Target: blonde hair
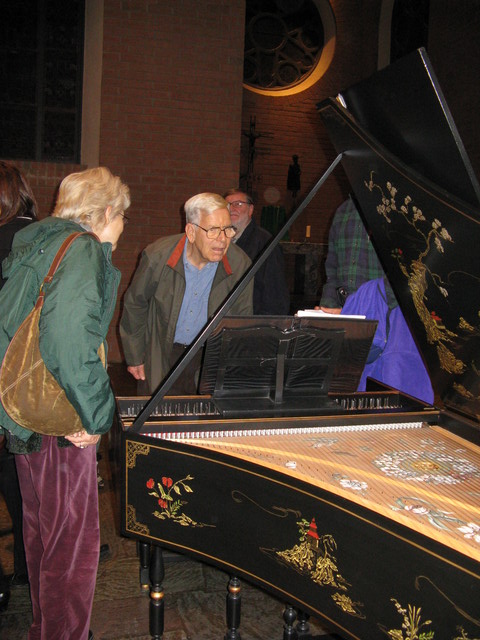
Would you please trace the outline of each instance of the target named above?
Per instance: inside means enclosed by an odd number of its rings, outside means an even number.
[[[198,194],[187,200],[184,206],[186,217],[186,222],[191,223],[198,224],[202,212],[208,215],[219,209],[225,209],[229,210],[229,206],[223,197],[218,194],[206,192]]]
[[[104,227],[106,223],[104,216],[105,211],[109,205],[112,209],[111,220],[130,206],[130,194],[128,186],[122,183],[119,177],[115,176],[104,166],[71,174],[64,178],[60,185],[55,207],[52,215],[60,218],[73,220],[85,227],[91,229]]]

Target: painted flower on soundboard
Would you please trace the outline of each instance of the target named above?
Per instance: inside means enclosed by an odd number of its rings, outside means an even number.
[[[364,493],[368,488],[368,483],[358,480],[353,479],[341,474],[337,473],[332,475],[333,480],[337,481],[342,487],[356,491]]]
[[[476,542],[480,544],[480,526],[474,523],[468,523],[458,528],[460,532],[464,534],[464,537],[468,539],[472,539]]]
[[[452,513],[441,509],[417,496],[403,496],[397,498],[394,506],[390,507],[395,511],[404,511],[412,513],[421,518],[426,518],[430,524],[439,529],[445,530],[452,525],[465,524]]]
[[[380,455],[373,463],[378,468],[386,475],[410,481],[423,482],[430,484],[448,484],[453,485],[469,479],[480,478],[480,468],[468,459],[450,455],[443,452],[408,450],[406,451],[394,451]]]
[[[425,515],[428,513],[428,509],[426,507],[416,504],[418,505],[406,505],[405,507],[405,511],[410,511],[418,515]]]

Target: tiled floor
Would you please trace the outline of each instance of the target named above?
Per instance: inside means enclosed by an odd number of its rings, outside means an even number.
[[[96,640],[149,640],[149,595],[139,587],[139,567],[135,542],[119,536],[112,472],[113,464],[110,460],[109,438],[104,437],[101,449],[100,471],[105,480],[105,488],[100,490],[101,542],[110,545],[110,556],[99,563],[97,582],[91,626]],[[165,598],[165,631],[162,640],[221,640],[225,634],[225,604],[228,575],[204,564],[180,556],[168,555],[164,582]],[[240,630],[242,640],[282,640],[284,603],[257,589],[244,583],[242,587],[242,614]],[[25,640],[31,618],[31,611],[28,587],[17,587],[12,590],[8,610],[0,615],[0,640]],[[12,535],[8,532],[10,525],[8,514],[0,496],[0,559],[6,573],[12,572]],[[326,640],[331,636],[311,620],[311,635]]]

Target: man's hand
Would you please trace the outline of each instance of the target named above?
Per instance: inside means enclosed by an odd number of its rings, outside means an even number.
[[[140,364],[142,365],[128,366],[127,368],[128,372],[137,380],[145,380],[145,371],[144,364]]]
[[[321,310],[327,313],[334,314],[340,314],[342,309],[340,306],[340,308],[336,308],[320,307]]]
[[[340,314],[342,309],[341,307],[339,308],[332,308],[321,306],[316,305],[314,308],[316,310],[321,310],[326,313],[336,314]]]

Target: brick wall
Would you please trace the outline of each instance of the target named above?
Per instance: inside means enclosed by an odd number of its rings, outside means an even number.
[[[115,255],[115,261],[123,273],[120,297],[127,286],[144,246],[158,237],[180,232],[184,225],[180,211],[186,199],[202,190],[220,192],[237,179],[239,169],[240,126],[242,98],[244,1],[240,0],[224,0],[200,3],[195,0],[177,0],[173,3],[144,0],[105,0],[100,162],[118,173],[131,186],[132,204],[129,214],[131,221]],[[111,359],[120,357],[116,336],[111,335]]]

